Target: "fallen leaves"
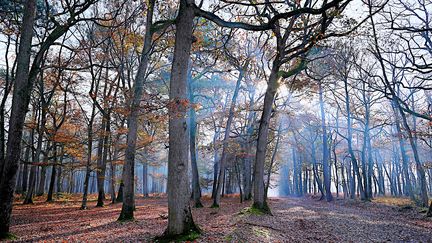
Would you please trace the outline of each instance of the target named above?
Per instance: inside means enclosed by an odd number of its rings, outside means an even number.
[[[414,209],[399,211],[400,206],[406,202],[389,198],[377,199],[372,202],[361,202],[354,200],[339,200],[329,203],[310,198],[279,198],[271,199],[270,203],[274,216],[248,214],[242,216],[239,212],[251,203],[240,204],[237,197],[227,197],[223,198],[219,209],[210,208],[211,198],[203,197],[204,208],[193,208],[194,220],[204,232],[196,242],[298,242],[377,241],[432,241],[432,220],[425,218]],[[135,221],[124,223],[116,222],[121,209],[121,204],[112,204],[107,203],[105,207],[96,208],[95,194],[90,196],[89,209],[84,211],[79,209],[80,205],[80,195],[70,195],[64,198],[68,201],[49,203],[44,203],[41,198],[36,198],[35,205],[26,205],[16,204],[13,209],[12,226],[11,231],[19,236],[19,241],[51,241],[120,242],[141,241],[148,242],[162,234],[167,225],[167,200],[165,196],[149,198],[137,198],[136,202]]]

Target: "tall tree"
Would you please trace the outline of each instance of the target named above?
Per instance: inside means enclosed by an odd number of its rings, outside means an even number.
[[[122,209],[118,220],[132,220],[135,207],[134,203],[135,196],[134,181],[135,155],[136,143],[138,132],[138,118],[140,111],[140,106],[149,59],[152,43],[152,38],[153,32],[152,28],[153,24],[153,14],[156,0],[150,0],[148,3],[146,22],[146,30],[144,38],[144,43],[143,50],[141,54],[141,59],[136,76],[133,91],[134,91],[127,122],[128,128],[127,141],[127,145],[125,153],[125,161],[123,169],[124,170],[123,177],[124,188],[123,189],[123,200]]]
[[[187,118],[188,105],[189,105],[187,93],[188,79],[188,68],[190,57],[190,53],[193,40],[192,32],[193,30],[193,21],[195,16],[193,0],[180,0],[180,4],[175,24],[176,28],[174,52],[170,80],[170,88],[169,95],[170,99],[169,110],[169,144],[168,167],[168,183],[167,187],[168,193],[168,226],[165,232],[165,237],[171,237],[184,234],[188,234],[192,231],[199,231],[194,222],[192,216],[189,201],[190,199],[188,174],[189,134]]]
[[[5,157],[0,159],[0,173],[1,177],[0,186],[0,194],[2,195],[0,199],[0,239],[9,237],[10,219],[12,210],[13,196],[16,181],[16,175],[21,147],[21,140],[23,129],[25,116],[27,112],[27,108],[30,101],[30,94],[32,90],[33,81],[29,81],[29,71],[32,39],[33,35],[33,27],[35,18],[36,4],[36,0],[28,0],[25,5],[23,18],[21,28],[21,33],[19,47],[19,51],[17,57],[17,68],[14,82],[12,108],[9,123],[9,133],[6,153]]]

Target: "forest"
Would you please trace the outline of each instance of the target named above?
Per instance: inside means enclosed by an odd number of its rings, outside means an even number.
[[[105,242],[431,242],[432,236],[432,0],[0,0],[0,173],[0,240],[23,242],[44,241]]]

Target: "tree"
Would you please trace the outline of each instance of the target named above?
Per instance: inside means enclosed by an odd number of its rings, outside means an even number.
[[[372,51],[376,58],[381,68],[382,74],[382,78],[381,80],[383,84],[388,90],[390,93],[390,97],[392,101],[395,108],[396,112],[400,113],[401,121],[402,124],[405,129],[408,136],[408,140],[411,146],[413,153],[420,187],[420,198],[419,205],[426,207],[429,203],[427,192],[427,186],[424,168],[420,161],[417,146],[414,140],[411,129],[408,124],[405,112],[406,111],[401,103],[400,99],[395,90],[386,72],[385,61],[382,54],[382,51],[379,45],[377,32],[375,23],[372,15],[373,7],[372,2],[368,0],[368,4],[371,24],[373,32],[373,49]]]
[[[219,171],[217,187],[212,207],[219,207],[220,199],[220,195],[222,188],[222,183],[225,177],[225,169],[228,151],[228,145],[230,134],[231,129],[231,125],[233,121],[234,115],[234,110],[236,106],[237,97],[238,95],[241,83],[249,65],[250,61],[248,59],[241,63],[227,52],[226,51],[226,55],[231,59],[231,62],[235,63],[235,65],[239,73],[238,76],[232,98],[229,110],[228,117],[225,128],[224,137],[222,145],[222,153],[219,166]]]
[[[179,235],[188,234],[192,231],[199,231],[193,220],[189,203],[189,181],[187,176],[188,170],[189,136],[188,123],[186,118],[188,106],[187,87],[188,67],[190,58],[190,54],[193,38],[192,33],[194,14],[194,0],[181,0],[175,26],[176,26],[175,43],[170,80],[170,84],[169,123],[169,147],[168,170],[168,226],[165,232],[165,237],[171,237]]]
[[[28,0],[25,5],[24,14],[21,29],[21,33],[18,56],[17,57],[17,68],[14,83],[12,107],[11,115],[9,123],[9,136],[7,146],[6,156],[0,160],[0,175],[1,173],[0,191],[2,196],[0,199],[0,239],[9,237],[10,220],[12,209],[13,196],[21,146],[21,141],[23,126],[28,104],[29,104],[32,82],[28,83],[29,75],[29,70],[31,51],[31,46],[33,34],[33,27],[35,16],[36,4],[36,0]]]
[[[119,220],[133,220],[134,202],[134,196],[135,192],[134,187],[134,177],[135,155],[136,142],[137,138],[138,118],[139,110],[147,68],[152,42],[152,35],[153,15],[155,3],[155,0],[149,1],[146,23],[146,30],[144,40],[144,46],[141,55],[141,59],[136,76],[134,87],[134,93],[130,112],[128,118],[128,124],[127,145],[125,155],[125,159],[123,179],[124,186],[122,210],[119,217]]]

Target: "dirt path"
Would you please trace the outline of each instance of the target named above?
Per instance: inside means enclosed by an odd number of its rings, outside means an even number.
[[[403,209],[398,206],[389,206],[377,203],[366,203],[347,200],[328,203],[310,198],[283,198],[271,199],[271,206],[274,216],[252,215],[238,213],[249,204],[240,204],[237,198],[223,198],[220,210],[209,208],[211,200],[207,199],[203,200],[205,208],[193,209],[194,220],[204,232],[197,242],[348,242],[393,241],[432,242],[432,219],[426,219],[414,209]],[[136,222],[120,223],[116,221],[121,209],[121,204],[109,205],[102,208],[91,207],[85,211],[79,210],[80,203],[78,199],[67,202],[46,203],[38,202],[33,205],[15,205],[13,213],[12,232],[18,236],[20,241],[26,241],[119,242],[150,242],[154,237],[162,234],[167,224],[165,216],[167,212],[167,202],[165,197],[159,198],[137,199]],[[92,206],[97,203],[93,201],[88,204]]]
[[[259,216],[251,215],[239,220],[237,229],[228,237],[234,241],[248,242],[252,241],[263,242],[385,242],[432,242],[432,219],[426,219],[413,208],[384,205],[380,203],[368,202],[361,202],[349,200],[339,200],[329,203],[309,198],[280,198],[273,199],[271,204],[273,216]]]

